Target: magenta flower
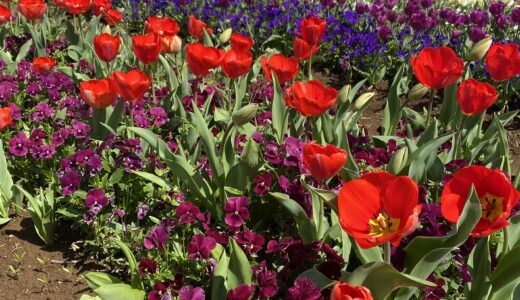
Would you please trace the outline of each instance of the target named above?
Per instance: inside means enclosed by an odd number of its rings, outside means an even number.
[[[31,146],[31,142],[27,138],[26,134],[24,132],[20,132],[12,138],[9,142],[9,149],[10,153],[16,156],[26,156],[29,152],[29,147]]]
[[[249,219],[249,210],[248,212],[249,202],[247,196],[241,196],[239,197],[230,197],[224,207],[226,212],[225,221],[226,224],[233,227],[238,227],[242,225],[245,221]]]
[[[77,120],[73,120],[71,128],[73,136],[78,139],[83,139],[87,138],[89,134],[91,129],[89,125],[83,122]]]
[[[261,196],[266,195],[269,191],[269,189],[273,179],[273,175],[270,173],[262,173],[264,174],[260,174],[255,177],[254,182],[255,185],[253,189],[253,192]]]
[[[260,297],[261,299],[274,297],[278,292],[277,274],[276,271],[268,269],[264,260],[261,263],[253,267],[253,270],[259,290]]]
[[[321,295],[320,290],[312,281],[305,277],[301,277],[295,280],[294,286],[288,289],[286,297],[287,300],[298,300],[302,299],[309,300],[316,300],[321,299]]]
[[[206,237],[199,233],[200,234],[195,234],[192,238],[191,242],[187,245],[188,257],[193,260],[200,258],[207,259],[211,258],[210,257],[210,253],[216,246],[216,240],[211,237]]]
[[[62,128],[53,133],[52,138],[52,145],[56,147],[64,144],[70,133],[70,130],[66,128]]]
[[[88,193],[85,199],[85,207],[89,208],[90,210],[96,214],[103,209],[103,207],[107,205],[109,201],[105,194],[103,190],[99,188],[94,188],[96,189],[91,189]]]
[[[205,298],[205,293],[203,289],[199,287],[194,287],[190,285],[182,287],[179,291],[179,300],[204,300]]]
[[[252,255],[256,253],[261,250],[263,245],[265,242],[265,240],[263,236],[251,230],[246,229],[246,230],[237,234],[236,239],[237,243],[241,246],[247,254]]]
[[[253,285],[241,284],[228,292],[226,299],[227,300],[238,300],[249,299],[252,294],[254,290],[254,286]]]
[[[204,220],[204,216],[201,212],[199,208],[192,203],[188,201],[183,201],[176,209],[176,215],[178,216],[179,220],[179,224],[192,224],[197,220],[201,221]]]
[[[153,227],[150,234],[144,238],[144,246],[145,248],[150,250],[151,249],[157,248],[161,251],[164,251],[164,246],[166,242],[167,242],[169,238],[169,234],[166,228],[162,225],[158,225],[154,227]]]
[[[139,266],[138,268],[141,275],[151,274],[155,274],[157,270],[157,264],[154,260],[146,258],[144,258],[139,261]]]
[[[80,184],[81,180],[81,176],[75,171],[69,171],[64,174],[60,179],[61,184],[63,192],[64,195],[67,196],[71,195],[79,189]]]

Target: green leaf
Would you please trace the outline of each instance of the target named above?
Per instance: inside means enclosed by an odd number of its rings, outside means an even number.
[[[134,255],[128,246],[122,241],[118,239],[113,240],[115,243],[121,250],[125,255],[127,259],[128,264],[132,279],[132,287],[137,287],[142,288],[142,282],[140,277],[139,276],[137,267],[137,263],[136,259]]]
[[[374,300],[383,300],[395,289],[402,287],[418,287],[435,286],[435,284],[410,275],[401,273],[392,267],[392,266],[382,262],[373,262],[359,267],[347,276],[347,280],[346,281],[354,285],[361,285],[367,287],[371,292]]]
[[[383,262],[381,247],[373,247],[368,249],[364,249],[360,247],[356,241],[351,237],[349,236],[352,247],[358,259],[364,264],[370,263],[373,262]]]
[[[489,238],[485,237],[480,239],[476,246],[472,251],[468,260],[469,271],[473,279],[468,285],[469,290],[467,295],[468,299],[481,299],[486,300],[490,291],[490,281],[489,283],[491,272],[491,260],[489,248]]]
[[[11,176],[9,172],[6,157],[4,152],[3,143],[0,139],[0,174],[2,174],[0,177],[0,216],[4,218],[8,218],[8,213],[9,203],[13,196],[12,189],[13,185],[13,181]]]
[[[432,140],[427,142],[416,150],[410,149],[410,154],[406,165],[409,166],[408,175],[417,182],[421,182],[425,175],[430,169],[434,164],[437,157],[437,149],[444,143],[452,138],[453,133],[449,133],[451,134],[444,135]]]
[[[87,283],[91,289],[96,289],[101,286],[119,283],[122,283],[122,281],[115,277],[109,274],[102,272],[90,272],[85,275],[87,282]]]
[[[272,73],[273,84],[274,90],[274,94],[272,106],[272,124],[273,128],[276,133],[276,140],[278,143],[282,143],[286,129],[287,118],[286,113],[287,107],[286,109],[285,102],[283,96],[283,91],[280,86],[279,81],[273,71]]]
[[[230,290],[236,287],[241,284],[252,284],[252,277],[253,273],[248,258],[238,244],[234,239],[230,239],[229,246],[230,244],[230,250],[229,267],[227,277],[227,288]]]
[[[212,254],[213,258],[217,261],[217,265],[212,279],[212,284],[211,299],[225,299],[227,294],[227,290],[226,281],[228,275],[229,263],[229,259],[226,252],[220,244],[217,244],[217,246],[213,251],[212,249]]]
[[[137,171],[133,171],[131,172],[163,188],[168,191],[172,190],[171,189],[171,183],[170,183],[154,174],[149,173],[147,172]]]
[[[456,98],[456,93],[458,86],[456,82],[444,88],[444,99],[442,104],[440,113],[439,118],[441,125],[445,128],[458,128],[461,121],[462,116],[461,112],[460,107]]]
[[[144,300],[146,293],[142,290],[133,288],[129,285],[122,283],[116,283],[118,284],[105,285],[98,288],[93,291],[103,300]]]
[[[20,63],[22,59],[24,59],[28,54],[32,45],[32,40],[29,40],[23,44],[19,51],[17,56],[15,60],[15,63],[16,65]]]
[[[307,184],[304,177],[302,176],[300,181],[304,187],[311,195],[312,206],[313,220],[316,225],[317,237],[321,240],[324,236],[330,226],[325,216],[324,207],[324,197],[328,197],[327,200],[332,201],[337,200],[337,196],[335,194],[331,195],[327,193],[327,191],[315,189]]]
[[[508,232],[507,233],[508,237],[508,249],[512,249],[516,246],[520,245],[520,214],[509,219],[510,225],[503,229]]]
[[[322,273],[316,269],[315,268],[311,268],[298,275],[298,278],[306,278],[310,280],[321,290],[325,289],[333,285],[336,281],[332,280],[327,277]]]
[[[108,118],[106,125],[111,128],[114,132],[116,132],[121,122],[121,121],[123,114],[124,101],[120,99],[118,103],[114,109],[113,109]]]
[[[295,220],[300,236],[305,244],[318,240],[317,233],[317,229],[315,224],[312,219],[308,217],[304,209],[295,201],[289,198],[286,194],[275,192],[268,193],[273,197],[283,206],[284,206],[291,215]]]
[[[492,295],[495,295],[501,292],[502,289],[506,289],[511,290],[510,283],[515,282],[518,284],[520,281],[520,268],[518,267],[520,264],[520,246],[516,246],[505,254],[500,260],[495,270],[491,275]],[[513,295],[503,295],[511,297]]]
[[[404,66],[401,66],[397,72],[393,80],[389,93],[387,102],[383,113],[383,117],[382,126],[384,130],[384,135],[394,135],[397,128],[397,124],[399,121],[401,113],[401,104],[399,96],[399,86],[403,77],[404,71]]]

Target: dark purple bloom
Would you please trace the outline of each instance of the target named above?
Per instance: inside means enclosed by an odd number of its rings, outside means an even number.
[[[73,136],[78,139],[83,139],[87,138],[89,134],[91,129],[89,125],[83,122],[77,120],[73,120],[71,128]]]
[[[355,8],[356,13],[360,14],[364,14],[368,12],[369,10],[369,5],[361,2],[357,2],[359,3],[356,3]]]
[[[168,117],[165,111],[162,107],[154,107],[150,109],[150,115],[153,119],[154,125],[159,126],[161,126],[165,124],[169,121]]]
[[[195,234],[192,238],[191,242],[188,244],[187,249],[189,258],[194,260],[199,258],[208,259],[210,258],[210,253],[216,246],[216,240],[211,237],[206,237],[199,233],[200,234]]]
[[[16,156],[25,156],[28,154],[31,143],[27,138],[26,134],[24,132],[20,132],[12,138],[9,142],[9,149],[10,153]]]
[[[245,221],[249,219],[249,212],[248,210],[249,206],[249,202],[247,196],[241,196],[239,197],[230,197],[224,207],[226,212],[225,223],[233,227],[238,227],[242,225]]]
[[[241,246],[248,255],[252,255],[256,253],[261,250],[263,245],[265,242],[265,240],[263,236],[251,230],[246,229],[246,230],[237,234],[236,239],[237,243]]]
[[[506,3],[503,2],[499,0],[498,1],[494,1],[490,3],[488,9],[491,14],[495,16],[497,16],[501,14],[506,6]]]
[[[477,27],[473,27],[470,29],[469,36],[472,42],[476,43],[485,38],[486,37],[486,33],[485,32],[482,28]]]
[[[176,209],[176,214],[179,219],[179,224],[192,224],[197,220],[201,221],[204,220],[204,216],[201,212],[199,208],[192,203],[188,201],[183,201]]]
[[[141,202],[138,204],[137,211],[137,219],[139,220],[143,220],[146,216],[149,210],[149,206]]]
[[[162,225],[158,225],[153,227],[149,235],[144,238],[144,247],[147,249],[152,249],[157,248],[161,251],[165,250],[164,249],[164,244],[168,241],[169,237],[169,234],[166,228]]]
[[[505,29],[510,22],[510,17],[504,14],[501,14],[497,16],[496,19],[497,26],[502,29]]]
[[[252,268],[256,279],[259,294],[261,299],[271,298],[271,297],[275,296],[278,292],[277,273],[273,270],[269,270],[266,265],[266,261],[262,261],[261,263],[257,265]]]
[[[254,290],[254,286],[245,284],[241,284],[228,292],[226,299],[227,300],[242,300],[249,299],[252,294]]]
[[[64,144],[70,133],[70,130],[67,128],[62,128],[53,133],[52,138],[52,145],[56,147]]]
[[[273,175],[270,173],[264,173],[257,175],[254,180],[254,185],[253,192],[261,196],[266,195],[269,191],[269,189],[273,179]]]
[[[32,115],[33,120],[39,122],[54,115],[55,111],[49,104],[44,102],[39,102],[35,107],[35,111]]]
[[[520,6],[517,7],[516,7],[511,11],[511,15],[510,15],[512,22],[514,22],[516,24],[520,24]]]
[[[301,277],[295,280],[294,286],[288,289],[286,297],[287,300],[316,300],[321,299],[321,294],[319,289],[312,281],[305,277]]]
[[[38,151],[40,160],[41,159],[49,159],[53,158],[54,154],[56,154],[56,151],[54,146],[50,145],[40,145]]]
[[[101,211],[103,207],[107,205],[109,201],[105,194],[103,190],[99,188],[95,188],[90,190],[87,195],[84,202],[85,206],[86,207],[96,214],[100,211]]]
[[[391,38],[392,36],[392,30],[390,26],[387,25],[377,26],[378,34],[379,38],[384,41],[385,41]]]
[[[32,143],[32,145],[42,145],[47,136],[47,133],[44,131],[38,128],[34,128],[36,129],[33,129],[30,135],[30,139]]]
[[[470,22],[480,27],[482,27],[486,26],[489,21],[489,16],[487,11],[483,10],[479,10],[475,9],[477,10],[473,10],[470,15]]]
[[[166,284],[161,282],[156,282],[154,285],[154,289],[148,293],[148,300],[172,300],[172,298],[169,285]]]
[[[139,261],[139,265],[138,270],[141,275],[151,274],[155,274],[157,270],[157,264],[154,260],[145,258],[144,258]]]
[[[60,180],[64,195],[67,196],[71,195],[79,189],[80,184],[81,180],[81,176],[75,171],[71,170],[71,171],[65,173],[60,179]]]
[[[203,289],[199,287],[194,287],[190,285],[182,287],[179,291],[179,300],[204,300],[205,298],[205,293]]]

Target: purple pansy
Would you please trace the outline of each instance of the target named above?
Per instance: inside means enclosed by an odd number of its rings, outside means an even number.
[[[144,247],[147,249],[153,249],[157,248],[161,251],[164,251],[164,246],[166,242],[167,242],[169,238],[169,234],[166,228],[162,225],[158,225],[153,227],[149,235],[147,235],[144,239]]]
[[[210,253],[216,246],[216,240],[211,237],[207,237],[199,233],[194,235],[191,240],[187,247],[188,255],[189,258],[194,260],[199,258],[208,259],[210,258]]]
[[[179,291],[179,300],[204,300],[205,298],[205,293],[203,289],[199,287],[194,287],[190,285],[182,287]]]
[[[288,289],[286,297],[286,300],[316,300],[321,299],[321,295],[320,290],[312,281],[305,277],[301,277],[295,280],[294,286]]]
[[[247,196],[241,196],[239,197],[230,197],[224,207],[226,212],[225,221],[226,224],[233,227],[238,227],[242,225],[245,221],[249,219],[249,202]]]

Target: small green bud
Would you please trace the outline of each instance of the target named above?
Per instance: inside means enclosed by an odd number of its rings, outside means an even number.
[[[351,90],[351,86],[349,85],[345,85],[339,92],[337,97],[341,104],[344,104],[348,102],[349,100],[349,95]]]
[[[488,37],[481,40],[473,45],[468,56],[468,60],[471,61],[476,61],[482,59],[486,54],[490,48],[492,43],[493,42],[491,38]]]
[[[407,162],[408,158],[408,147],[405,146],[396,151],[390,160],[388,164],[388,169],[391,173],[395,174],[399,174],[404,168]]]
[[[369,92],[363,94],[355,100],[353,109],[355,110],[353,111],[358,111],[365,107],[370,100],[375,96],[375,92]]]
[[[247,123],[251,121],[256,115],[256,113],[258,109],[258,104],[254,103],[250,103],[241,108],[233,113],[231,117],[234,124],[239,126]]]
[[[231,37],[232,33],[232,29],[231,28],[227,28],[229,29],[224,30],[220,36],[219,39],[220,44],[224,44],[228,42]]]
[[[109,25],[107,25],[103,28],[102,33],[112,34],[111,33],[111,29]]]
[[[430,90],[430,88],[425,86],[420,83],[419,83],[416,85],[411,89],[410,90],[408,94],[408,99],[411,101],[415,101],[423,98]]]

